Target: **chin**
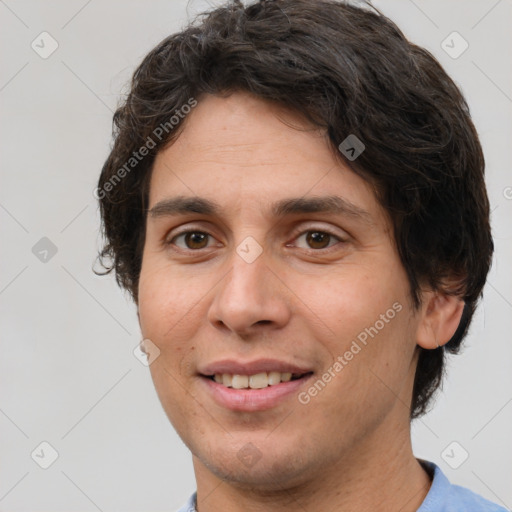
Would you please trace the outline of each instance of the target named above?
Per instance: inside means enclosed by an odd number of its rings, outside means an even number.
[[[273,443],[265,442],[264,436],[259,442],[257,436],[244,435],[244,441],[234,443],[229,447],[221,442],[214,443],[212,448],[203,446],[198,450],[194,450],[196,459],[218,478],[242,488],[266,491],[282,491],[283,487],[290,488],[305,482],[311,474],[314,464],[307,462],[306,453],[304,443],[292,444],[284,443],[276,437]]]

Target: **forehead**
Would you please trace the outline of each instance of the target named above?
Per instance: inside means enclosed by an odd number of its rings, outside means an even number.
[[[254,208],[275,213],[278,200],[315,196],[336,197],[362,211],[368,211],[370,215],[379,216],[382,212],[368,183],[355,173],[334,155],[324,132],[310,125],[299,115],[278,105],[258,99],[247,93],[235,93],[226,98],[207,95],[200,99],[197,106],[188,116],[180,136],[157,155],[154,163],[150,189],[149,208],[172,196],[192,197],[197,196],[207,198],[221,206],[231,207],[237,211]]]

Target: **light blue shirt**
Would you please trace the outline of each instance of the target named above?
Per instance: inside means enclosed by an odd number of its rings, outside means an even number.
[[[466,488],[456,485],[451,484],[440,468],[433,463],[421,460],[421,463],[428,468],[433,475],[433,479],[431,487],[425,499],[417,512],[509,512],[504,508],[487,500]],[[177,512],[197,512],[195,507],[196,499],[196,493],[194,493],[183,507]]]

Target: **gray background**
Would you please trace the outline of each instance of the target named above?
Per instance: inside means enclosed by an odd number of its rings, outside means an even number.
[[[98,278],[90,271],[100,242],[98,208],[92,194],[101,166],[109,151],[112,113],[133,71],[147,51],[168,34],[184,26],[189,16],[203,9],[208,2],[177,0],[143,2],[120,0],[26,1],[0,0],[0,41],[4,50],[0,68],[1,136],[1,163],[0,214],[2,247],[0,270],[1,343],[0,374],[0,511],[176,510],[195,488],[190,454],[174,432],[160,406],[147,369],[132,353],[140,338],[134,307],[110,277]],[[511,134],[512,80],[510,62],[512,2],[508,1],[390,0],[375,2],[415,42],[428,48],[461,86],[467,98],[484,147],[496,250],[492,271],[464,353],[452,359],[444,389],[433,412],[413,424],[413,438],[416,455],[438,463],[450,479],[510,508],[512,504],[512,345],[510,341],[512,310],[512,215]],[[469,48],[456,59],[448,55],[440,44],[455,30],[469,43]],[[47,30],[60,46],[44,60],[31,46],[32,40],[47,52],[52,42],[38,34]],[[38,465],[50,461],[51,451],[40,443],[49,442],[60,455],[47,470]],[[446,43],[456,53],[464,42],[451,36]],[[38,242],[44,236],[58,248],[56,254],[44,253],[48,241]],[[456,469],[450,468],[462,460],[466,450],[470,457]]]

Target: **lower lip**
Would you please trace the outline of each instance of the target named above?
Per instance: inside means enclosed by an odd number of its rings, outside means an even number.
[[[275,385],[260,389],[239,389],[229,388],[222,385],[207,377],[201,377],[208,391],[214,400],[222,407],[235,411],[251,412],[264,410],[272,408],[276,406],[291,396],[298,393],[298,390],[311,378],[313,373],[304,377]]]

